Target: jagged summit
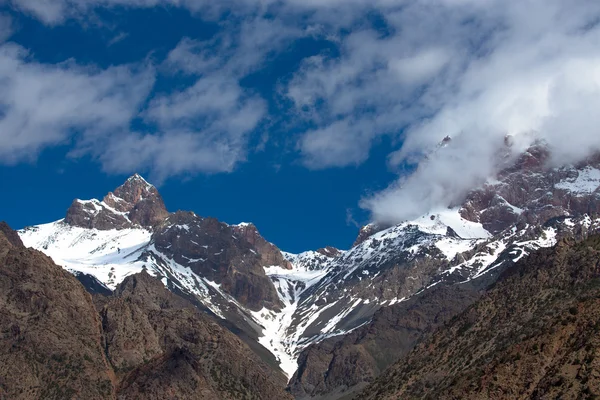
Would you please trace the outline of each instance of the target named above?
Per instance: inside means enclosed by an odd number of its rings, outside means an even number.
[[[154,186],[151,184],[139,174],[138,173],[134,173],[133,175],[128,178],[126,182],[140,182],[149,186]]]
[[[96,199],[88,200],[75,199],[65,216],[65,222],[73,226],[88,228],[94,228],[102,230],[131,228],[137,226],[152,228],[164,220],[169,214],[157,189],[137,173],[129,178],[120,186],[105,196],[102,201]]]

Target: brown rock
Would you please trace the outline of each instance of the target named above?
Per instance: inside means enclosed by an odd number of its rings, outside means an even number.
[[[201,399],[266,399],[270,398],[285,399],[290,397],[284,392],[285,378],[267,366],[237,337],[200,312],[184,300],[168,291],[160,282],[143,271],[125,279],[102,309],[102,319],[106,334],[106,348],[109,359],[122,380],[118,395],[119,399],[155,399],[178,398]]]
[[[563,239],[553,248],[540,250],[509,269],[490,292],[458,317],[416,347],[407,357],[403,358],[360,394],[361,399],[539,399],[570,399],[593,398],[600,394],[600,363],[597,356],[600,345],[600,292],[598,262],[600,255],[600,237],[596,236],[577,243],[570,239]]]
[[[261,257],[261,263],[265,266],[272,266],[276,265],[288,269],[292,269],[291,263],[284,258],[280,250],[273,244],[265,240],[260,234],[254,224],[241,224],[232,226],[234,232],[238,235],[246,240],[250,245],[254,247]]]
[[[414,297],[408,301],[380,309],[373,317],[372,321],[346,335],[327,339],[317,344],[311,345],[301,353],[298,362],[299,367],[289,384],[290,391],[299,399],[323,396],[333,399],[341,397],[350,398],[350,393],[360,389],[380,375],[384,369],[408,353],[422,337],[449,320],[477,299],[477,292],[458,286],[447,286],[443,285]]]
[[[76,279],[40,252],[22,247],[16,242],[14,232],[4,233],[8,230],[5,224],[0,233],[0,399],[114,399],[114,376],[104,357],[99,319],[89,295]]]
[[[156,248],[182,265],[190,267],[195,273],[221,285],[221,289],[232,296],[243,305],[255,311],[264,308],[275,309],[283,306],[272,282],[265,274],[264,266],[271,265],[289,266],[289,262],[285,260],[278,249],[258,235],[256,228],[238,229],[212,218],[201,218],[192,213],[179,211],[174,213],[155,231],[153,238]]]
[[[105,196],[102,202],[95,200],[84,201],[80,200],[75,200],[67,212],[65,222],[71,225],[86,228],[93,228],[103,230],[129,228],[138,225],[148,228],[152,228],[159,224],[169,215],[162,199],[156,188],[147,182],[139,175],[135,174],[119,187]]]

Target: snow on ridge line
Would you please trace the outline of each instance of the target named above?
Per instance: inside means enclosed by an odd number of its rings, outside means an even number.
[[[150,242],[151,232],[141,228],[131,228],[119,230],[99,230],[70,226],[60,220],[50,223],[26,228],[18,232],[25,246],[40,250],[53,259],[55,263],[69,269],[92,275],[106,286],[112,290],[127,276],[139,272],[143,269],[145,262],[137,260]]]
[[[600,170],[592,167],[588,167],[578,171],[578,175],[575,179],[569,180],[562,180],[554,185],[555,188],[567,190],[573,193],[591,193],[597,190],[600,186]]]

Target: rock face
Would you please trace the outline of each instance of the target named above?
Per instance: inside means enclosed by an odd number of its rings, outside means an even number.
[[[113,192],[108,193],[102,201],[94,200],[75,200],[67,212],[65,222],[71,225],[86,228],[93,228],[101,230],[130,228],[137,226],[152,228],[164,220],[168,215],[162,198],[156,188],[147,182],[140,175],[135,174]]]
[[[198,276],[218,285],[224,292],[252,311],[258,311],[264,308],[280,309],[282,305],[273,283],[266,275],[263,266],[276,266],[291,270],[291,264],[277,247],[263,238],[253,224],[228,225],[213,218],[202,218],[191,212],[168,213],[158,190],[136,173],[122,185],[105,196],[103,200],[75,200],[68,211],[64,223],[73,227],[102,230],[142,228],[152,232],[151,242],[138,245],[147,247],[147,251],[140,257],[147,261],[158,260],[162,264],[167,264],[165,257],[175,260],[180,266],[188,267]],[[41,247],[46,251],[50,245],[47,239]],[[111,244],[114,249],[120,251],[121,244]],[[115,276],[114,271],[109,271],[110,277]],[[53,241],[56,235],[47,238]],[[176,279],[172,274],[168,278]],[[111,277],[110,283],[115,283]]]
[[[308,347],[300,354],[298,370],[289,382],[289,390],[297,399],[312,398],[322,396],[350,398],[351,393],[372,381],[390,365],[409,352],[420,339],[455,316],[478,298],[478,292],[470,288],[457,285],[451,286],[444,285],[410,299],[409,301],[380,309],[373,317],[372,321],[346,335],[330,338]]]
[[[237,337],[183,299],[169,292],[162,283],[145,272],[127,277],[108,298],[97,294],[96,309],[90,296],[76,279],[40,252],[12,243],[7,237],[13,237],[5,224],[0,227],[0,398],[10,399],[164,399],[168,398],[203,399],[283,399],[292,398],[283,390],[286,381],[283,376],[266,365]]]
[[[0,398],[5,399],[113,399],[115,395],[114,386],[114,375],[104,356],[100,321],[90,296],[73,276],[53,263],[51,259],[38,251],[25,248],[16,241],[15,232],[9,231],[4,223],[0,233]]]
[[[369,223],[361,228],[357,237],[355,241],[352,246],[352,248],[362,243],[366,240],[371,236],[389,227],[378,223]]]
[[[286,268],[290,265],[277,248],[262,238],[254,226],[243,227],[231,226],[212,218],[201,218],[190,212],[176,212],[167,218],[153,235],[154,248],[165,256],[174,260],[180,265],[188,267],[199,276],[217,284],[228,294],[250,309],[256,311],[266,308],[279,309],[282,305],[272,282],[266,275],[263,266],[276,265]]]
[[[600,168],[600,154],[583,161],[579,165],[556,168],[548,168],[550,155],[544,145],[535,145],[519,157],[515,164],[501,171],[495,181],[489,182],[480,189],[471,192],[463,204],[461,211],[462,216],[468,220],[482,223],[483,227],[493,234],[497,234],[513,226],[540,225],[553,218],[572,215],[600,215],[600,176],[597,172]]]
[[[600,361],[597,356],[600,345],[600,271],[597,264],[600,254],[600,237],[596,236],[577,243],[571,239],[561,240],[554,248],[539,250],[506,271],[495,286],[479,301],[419,345],[406,357],[402,359],[360,394],[361,399],[511,399],[550,398],[571,399],[596,398],[600,393]]]
[[[202,399],[246,399],[290,398],[283,390],[285,378],[263,363],[240,339],[194,308],[188,302],[166,290],[160,281],[143,272],[126,278],[100,310],[105,336],[107,357],[121,381],[118,393],[118,399],[154,399],[179,398]]]

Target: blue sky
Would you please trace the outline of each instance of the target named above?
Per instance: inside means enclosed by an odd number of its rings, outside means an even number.
[[[328,245],[347,248],[356,237],[358,225],[374,220],[391,223],[413,218],[433,208],[456,204],[467,190],[495,174],[497,149],[506,134],[516,137],[515,154],[535,140],[544,139],[554,149],[556,163],[573,162],[600,148],[596,107],[600,105],[600,27],[600,4],[591,0],[531,0],[526,2],[491,0],[231,0],[216,2],[200,0],[0,0],[0,210],[14,228],[60,219],[73,198],[101,197],[136,171],[158,186],[170,210],[185,209],[231,223],[253,221],[265,236],[287,251],[300,251]],[[447,134],[454,139],[448,147],[437,147]]]
[[[290,41],[280,52],[239,79],[245,90],[259,93],[273,110],[274,118],[251,139],[259,141],[264,132],[283,138],[251,153],[231,172],[220,173],[184,172],[174,177],[159,177],[158,186],[170,210],[195,210],[199,215],[213,216],[229,223],[253,221],[265,236],[286,250],[299,251],[331,245],[347,248],[356,236],[359,223],[368,223],[368,213],[358,207],[358,200],[367,193],[383,189],[394,176],[387,168],[386,159],[390,144],[383,140],[372,150],[374,157],[359,165],[315,171],[304,167],[285,141],[285,135],[297,128],[277,119],[277,114],[284,114],[287,108],[277,104],[276,87],[279,81],[289,79],[304,58],[319,54],[336,52],[337,45],[320,38],[302,38]],[[55,26],[48,26],[30,15],[9,11],[17,28],[11,40],[29,50],[32,58],[40,63],[53,64],[74,60],[78,63],[108,68],[112,65],[134,63],[151,57],[153,63],[160,64],[184,37],[196,40],[211,40],[221,29],[212,21],[203,21],[201,17],[182,9],[161,7],[148,9],[101,11],[102,24],[84,25],[79,19]],[[106,174],[97,160],[90,156],[70,157],[71,143],[64,142],[43,150],[35,160],[1,166],[4,195],[0,201],[0,207],[8,212],[3,216],[14,228],[59,219],[74,198],[99,198],[122,183],[127,176],[138,168]],[[188,77],[159,73],[152,92],[170,92],[190,84]],[[152,181],[153,173],[142,166],[139,171]],[[138,121],[132,121],[143,129],[156,129]]]

